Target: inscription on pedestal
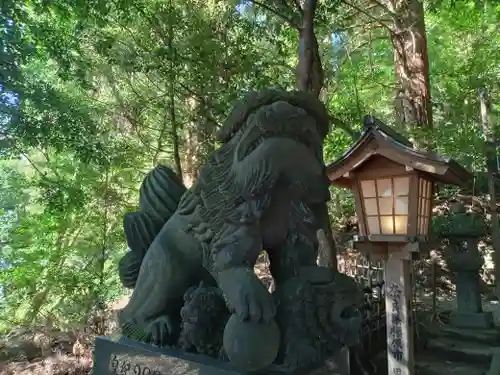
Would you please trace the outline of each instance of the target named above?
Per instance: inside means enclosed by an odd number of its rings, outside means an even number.
[[[166,375],[161,370],[157,369],[151,369],[148,365],[136,363],[129,360],[128,356],[125,355],[121,356],[113,355],[109,364],[110,372],[113,375]]]
[[[203,375],[241,375],[223,363],[201,356],[194,356],[172,350],[163,349],[152,347],[126,339],[114,340],[108,338],[100,337],[96,340],[94,367],[93,375],[174,375],[178,374],[187,375],[195,375],[203,373]]]

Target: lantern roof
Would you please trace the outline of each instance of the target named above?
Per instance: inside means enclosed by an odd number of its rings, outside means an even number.
[[[364,131],[356,142],[337,160],[326,167],[327,174],[332,184],[347,187],[351,186],[348,174],[365,164],[372,156],[379,155],[396,163],[428,175],[438,182],[456,185],[462,185],[472,178],[472,174],[449,157],[439,155],[430,151],[415,150],[411,142],[373,116],[367,115],[364,119]]]

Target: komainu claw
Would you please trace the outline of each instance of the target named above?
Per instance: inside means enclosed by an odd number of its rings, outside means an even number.
[[[167,316],[162,316],[157,318],[148,325],[148,330],[151,335],[151,342],[155,345],[161,347],[169,346],[174,344],[176,340],[176,331],[175,326],[171,317]]]

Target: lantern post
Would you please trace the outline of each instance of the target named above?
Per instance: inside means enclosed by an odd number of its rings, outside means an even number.
[[[431,221],[433,193],[437,182],[457,185],[461,185],[473,177],[467,171],[451,159],[428,152],[416,151],[408,140],[371,115],[364,118],[364,131],[356,143],[340,158],[327,167],[327,173],[332,185],[351,189],[354,195],[358,220],[359,235],[355,236],[355,247],[372,258],[381,258],[385,260],[384,275],[387,337],[388,375],[414,375],[414,346],[412,320],[412,296],[411,261],[418,258],[425,250]]]

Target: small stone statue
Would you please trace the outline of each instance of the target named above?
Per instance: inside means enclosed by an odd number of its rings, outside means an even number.
[[[321,226],[329,194],[322,149],[329,122],[327,113],[321,102],[305,93],[265,90],[249,95],[234,108],[218,134],[222,146],[209,157],[196,182],[190,189],[186,189],[178,177],[166,166],[158,166],[147,175],[140,189],[139,211],[125,214],[124,227],[130,251],[121,260],[119,266],[120,277],[126,287],[134,288],[131,299],[119,316],[123,334],[131,338],[160,346],[172,346],[222,359],[228,359],[237,367],[244,370],[257,370],[273,364],[293,369],[312,365],[338,352],[342,346],[357,342],[361,321],[356,307],[362,303],[362,295],[353,280],[330,269],[317,266],[318,244],[316,233]],[[263,249],[269,253],[271,271],[276,284],[276,291],[271,295],[253,271],[258,255]]]
[[[445,230],[441,234],[448,239],[448,245],[445,250],[446,261],[450,269],[455,272],[456,276],[457,292],[457,311],[453,312],[451,320],[452,324],[462,327],[489,327],[492,323],[492,315],[483,312],[479,284],[479,272],[484,263],[484,259],[480,254],[478,250],[478,243],[481,237],[486,235],[486,228],[484,218],[479,214],[472,212],[466,212],[464,205],[460,203],[457,203],[452,206],[452,215]]]

